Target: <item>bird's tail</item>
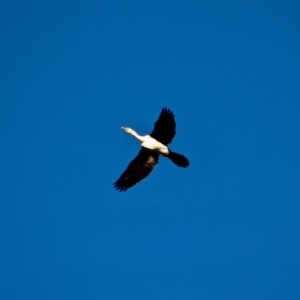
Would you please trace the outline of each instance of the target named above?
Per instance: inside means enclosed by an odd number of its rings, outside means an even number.
[[[178,166],[181,167],[185,168],[189,166],[189,162],[187,158],[184,156],[175,152],[172,152],[169,148],[169,154],[167,156],[170,160]]]

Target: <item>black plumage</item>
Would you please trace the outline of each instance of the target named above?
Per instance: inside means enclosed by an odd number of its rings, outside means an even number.
[[[160,115],[158,119],[155,123],[154,128],[150,135],[152,137],[166,146],[172,142],[172,140],[176,133],[176,128],[175,117],[173,113],[170,109],[166,108],[163,108]]]
[[[158,162],[159,158],[159,153],[154,153],[146,148],[142,147],[140,151],[136,157],[131,161],[126,169],[122,174],[118,180],[114,184],[115,188],[120,191],[126,191],[127,189],[132,187],[148,176]]]

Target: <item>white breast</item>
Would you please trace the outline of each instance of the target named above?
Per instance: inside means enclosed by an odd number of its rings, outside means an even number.
[[[145,139],[141,145],[146,148],[152,150],[156,151],[161,154],[166,155],[170,152],[169,151],[167,147],[150,136],[148,135],[144,137]]]

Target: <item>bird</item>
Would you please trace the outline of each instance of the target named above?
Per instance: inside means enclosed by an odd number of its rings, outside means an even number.
[[[183,155],[172,151],[168,146],[172,141],[176,133],[176,128],[175,115],[169,108],[163,107],[157,121],[155,122],[153,131],[149,135],[141,136],[135,131],[128,127],[121,127],[124,131],[138,139],[141,143],[141,149],[135,158],[129,163],[127,168],[113,185],[116,190],[121,191],[125,191],[134,186],[147,177],[158,163],[160,155],[169,158],[173,163],[179,167],[186,168],[190,165],[189,160]]]

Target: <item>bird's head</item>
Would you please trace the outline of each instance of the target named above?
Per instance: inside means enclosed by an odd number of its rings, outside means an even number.
[[[133,130],[128,127],[120,127],[127,133],[131,133],[132,131]]]

